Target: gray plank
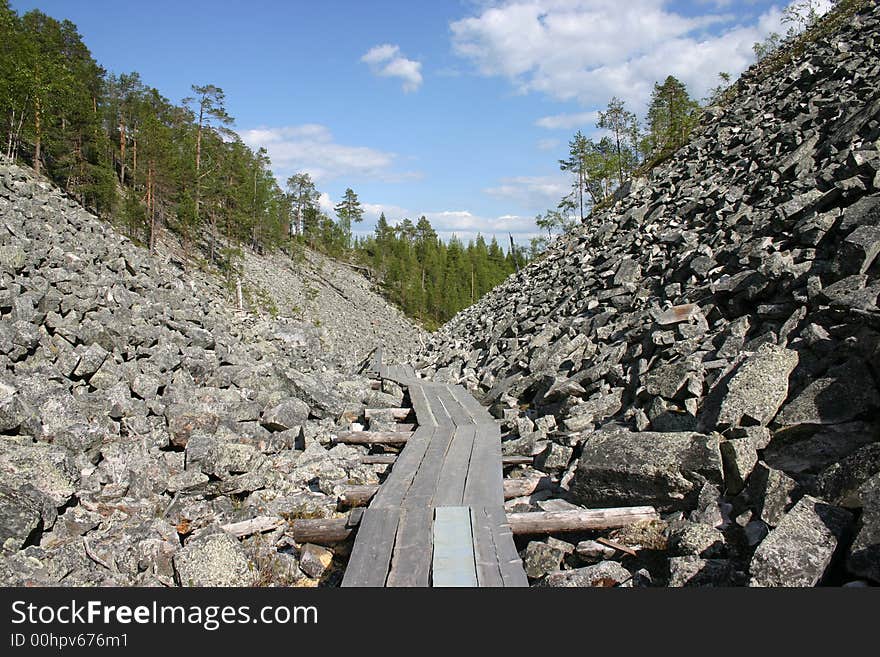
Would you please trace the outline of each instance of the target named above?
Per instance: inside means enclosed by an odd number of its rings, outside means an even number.
[[[473,506],[494,506],[503,507],[503,475],[501,463],[501,451],[500,430],[496,424],[478,424],[465,488],[464,503]]]
[[[429,446],[409,489],[406,494],[404,503],[407,507],[422,506],[430,506],[436,493],[437,485],[444,460],[454,434],[454,426],[440,426],[435,429]]]
[[[413,383],[409,387],[410,400],[413,406],[419,425],[424,426],[437,426],[437,422],[434,416],[422,385]]]
[[[342,587],[380,587],[385,585],[399,522],[400,510],[393,508],[370,509],[364,512],[342,583]]]
[[[389,475],[372,501],[370,508],[381,508],[386,507],[399,508],[406,496],[415,476],[418,471],[431,443],[434,432],[434,427],[420,427],[407,442],[405,446],[398,456]]]
[[[457,426],[473,425],[474,423],[472,418],[468,412],[453,396],[449,386],[444,385],[437,388],[436,393],[446,409],[453,423]]]
[[[475,563],[470,511],[469,507],[455,506],[451,507],[441,506],[435,509],[435,517],[433,525],[433,541],[432,586],[437,587],[475,587],[478,583]]]
[[[453,422],[449,413],[438,394],[440,386],[436,384],[422,386],[426,396],[435,420],[438,426],[444,426],[449,427],[453,426]]]
[[[470,414],[476,423],[493,421],[493,419],[487,408],[483,407],[463,386],[460,385],[450,386],[451,393]]]
[[[490,524],[499,566],[505,587],[528,587],[528,581],[523,567],[523,563],[517,552],[515,544],[502,506],[493,506],[484,508]]]
[[[476,431],[476,427],[472,425],[457,426],[452,441],[443,462],[434,497],[434,506],[458,506],[463,504],[465,484],[466,484]]]
[[[399,525],[390,569],[386,585],[390,587],[425,587],[429,586],[433,549],[432,533],[433,517],[433,508],[426,506],[412,506],[403,509]]]
[[[483,507],[471,508],[472,528],[478,583],[480,587],[503,587],[504,583],[496,550],[493,533],[488,515]]]

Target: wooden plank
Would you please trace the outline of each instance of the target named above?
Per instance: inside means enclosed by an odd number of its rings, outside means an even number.
[[[412,437],[413,432],[401,431],[390,431],[386,432],[372,431],[344,431],[338,433],[332,441],[336,443],[369,445],[378,444],[403,445]]]
[[[342,582],[342,587],[377,587],[384,586],[387,576],[400,517],[400,510],[392,508],[371,508],[364,511],[356,540]]]
[[[471,508],[472,529],[474,544],[474,550],[478,582],[479,587],[502,587],[504,584],[494,542],[493,534],[488,516],[483,507]]]
[[[359,462],[362,464],[394,464],[398,458],[398,454],[375,454],[371,455],[367,455],[360,457]]]
[[[451,393],[468,412],[474,420],[476,422],[492,421],[492,417],[488,410],[484,407],[461,385],[450,386]]]
[[[414,436],[400,454],[390,474],[373,500],[371,507],[384,507],[399,508],[411,487],[414,479],[422,464],[433,438],[435,429],[430,427],[421,427],[415,432]]]
[[[465,488],[464,503],[474,507],[481,506],[503,506],[503,492],[501,460],[500,431],[499,427],[494,424],[478,424]]]
[[[410,384],[409,391],[410,401],[416,414],[418,423],[423,426],[437,426],[437,421],[433,414],[424,389],[422,385],[418,384]]]
[[[508,522],[513,533],[517,535],[546,534],[561,532],[599,530],[617,528],[640,522],[659,519],[659,515],[654,507],[648,506],[613,508],[570,511],[516,513],[508,515]]]
[[[431,384],[423,387],[425,394],[438,427],[452,427],[453,423],[450,415],[437,393],[440,386],[436,384]]]
[[[528,587],[528,580],[524,570],[522,561],[517,551],[510,528],[507,522],[507,518],[501,506],[492,506],[484,509],[489,521],[502,578],[505,587]]]
[[[478,585],[475,561],[470,509],[462,506],[438,506],[435,510],[433,529],[432,586],[437,587],[474,587]]]
[[[437,485],[444,460],[454,434],[454,426],[439,426],[433,430],[433,435],[418,469],[406,494],[404,502],[407,507],[418,506],[430,506],[432,502],[437,489]]]
[[[440,473],[433,502],[435,506],[459,506],[463,504],[465,484],[467,479],[476,431],[474,425],[456,426],[452,441],[446,453]]]
[[[444,385],[437,388],[436,393],[440,400],[444,406],[452,421],[457,426],[474,425],[474,421],[468,412],[453,396],[449,387]]]
[[[365,409],[364,414],[365,418],[369,420],[372,417],[377,414],[381,414],[384,415],[389,414],[396,420],[405,420],[412,412],[412,408],[376,408],[374,409]]]
[[[534,456],[525,456],[514,455],[510,456],[502,456],[502,466],[525,465],[531,465],[534,461]]]
[[[429,586],[433,549],[432,535],[433,515],[433,508],[428,506],[408,506],[403,509],[399,526],[391,565],[386,585],[390,587],[425,587]]]

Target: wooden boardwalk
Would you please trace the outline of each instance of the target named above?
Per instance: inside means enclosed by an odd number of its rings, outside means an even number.
[[[461,386],[436,384],[419,378],[410,366],[383,365],[381,346],[372,365],[373,374],[406,387],[417,419],[417,428],[408,438],[389,475],[363,514],[342,585],[347,587],[362,586],[528,586],[528,582],[505,515],[503,503],[501,439],[499,427],[486,410]]]

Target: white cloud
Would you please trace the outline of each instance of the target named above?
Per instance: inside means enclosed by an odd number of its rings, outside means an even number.
[[[421,86],[423,79],[421,72],[421,62],[409,59],[401,54],[399,46],[391,44],[383,44],[374,47],[361,57],[361,61],[369,65],[374,74],[385,77],[397,77],[403,81],[403,91],[407,93],[415,91]]]
[[[594,129],[599,117],[596,110],[591,112],[587,112],[560,114],[542,117],[535,122],[536,126],[552,130],[582,128],[586,127],[590,130]]]
[[[558,139],[541,139],[536,143],[538,149],[544,151],[550,151],[555,150],[561,147],[562,142]]]
[[[555,208],[562,197],[569,192],[570,183],[563,173],[553,176],[523,176],[504,178],[500,180],[498,185],[484,190],[488,194],[494,198],[517,203],[523,207],[536,212],[541,212],[549,208]]]
[[[482,75],[506,77],[521,93],[537,92],[561,101],[575,101],[588,108],[604,107],[613,95],[621,98],[640,115],[645,110],[654,82],[673,74],[688,85],[692,95],[701,99],[716,83],[719,70],[737,75],[753,61],[752,45],[772,31],[782,31],[780,7],[775,6],[748,24],[741,24],[729,14],[710,13],[700,16],[685,16],[670,9],[666,0],[499,0],[481,8],[479,14],[451,23],[453,47],[457,54],[471,61]],[[564,115],[542,119],[549,124],[565,123]],[[715,2],[718,9],[727,3]]]
[[[263,127],[240,132],[242,140],[252,148],[265,147],[269,153],[275,171],[281,183],[290,175],[297,172],[308,172],[316,182],[324,182],[342,177],[379,180],[390,182],[418,178],[420,174],[413,172],[398,173],[393,170],[397,154],[363,146],[350,146],[337,143],[328,127],[318,124],[302,124],[304,125],[270,128]]]

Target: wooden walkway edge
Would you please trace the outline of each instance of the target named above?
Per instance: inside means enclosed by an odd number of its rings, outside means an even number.
[[[409,365],[385,365],[381,346],[376,350],[369,371],[376,377],[393,381],[406,388],[417,420],[416,430],[408,436],[391,472],[364,511],[341,586],[347,587],[366,586],[479,586],[483,587],[524,586],[529,585],[504,510],[500,429],[494,419],[463,387],[434,383],[420,378]]]

